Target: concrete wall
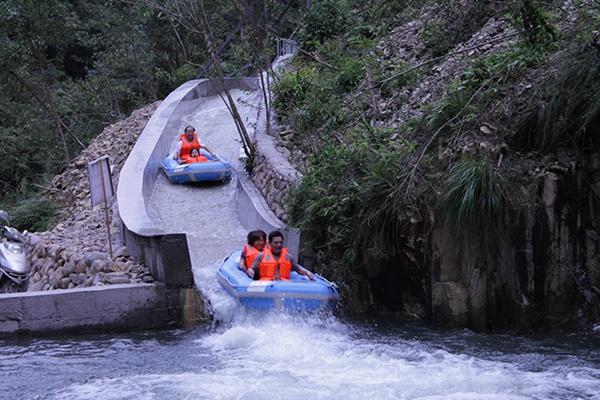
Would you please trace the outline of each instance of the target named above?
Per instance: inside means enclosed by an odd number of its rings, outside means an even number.
[[[7,336],[15,334],[41,334],[75,332],[94,332],[110,330],[122,330],[160,328],[174,324],[181,325],[181,299],[172,297],[165,284],[126,284],[100,287],[11,294],[0,294],[0,336]],[[191,310],[186,308],[182,311],[189,317],[187,322],[193,322],[192,314],[201,314],[201,310]],[[181,296],[195,296],[193,289],[180,293]]]

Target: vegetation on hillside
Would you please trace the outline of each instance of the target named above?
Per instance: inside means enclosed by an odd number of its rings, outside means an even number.
[[[600,111],[597,93],[600,53],[594,30],[600,20],[598,5],[582,3],[573,13],[576,23],[564,25],[565,9],[533,0],[516,0],[508,2],[466,1],[463,8],[450,1],[408,1],[376,2],[377,7],[352,0],[324,0],[315,3],[302,25],[300,45],[312,50],[312,56],[297,56],[291,70],[282,76],[275,89],[275,106],[280,122],[291,132],[283,140],[292,149],[302,149],[303,157],[295,160],[306,175],[291,197],[290,212],[295,225],[311,232],[311,247],[317,252],[321,269],[340,282],[354,300],[365,290],[356,283],[366,281],[369,253],[403,254],[415,245],[414,226],[423,232],[433,228],[437,220],[444,221],[447,228],[481,246],[493,246],[505,220],[506,210],[526,201],[517,185],[506,186],[511,177],[526,175],[526,166],[515,152],[534,152],[533,159],[564,145],[576,152],[597,146]],[[422,16],[424,24],[417,37],[425,50],[412,60],[386,56],[383,50],[399,25]],[[409,102],[409,94],[434,79],[439,69],[431,68],[456,52],[467,64],[447,82],[433,82],[444,87],[442,95],[419,106]],[[491,17],[511,28],[498,40],[455,48],[485,26]],[[357,310],[367,307],[370,299],[363,296]],[[531,88],[523,95],[521,87]]]

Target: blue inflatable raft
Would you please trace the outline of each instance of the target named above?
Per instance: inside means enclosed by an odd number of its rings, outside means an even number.
[[[206,152],[201,151],[210,161],[187,164],[180,164],[170,156],[162,160],[160,167],[163,171],[171,183],[207,182],[210,181],[226,181],[231,178],[232,170],[230,163],[219,157],[214,157]]]
[[[248,277],[239,267],[241,251],[236,251],[226,258],[217,273],[217,278],[220,283],[230,295],[237,299],[248,309],[257,310],[316,311],[330,308],[336,303],[339,297],[336,285],[316,274],[314,282],[292,271],[290,281],[255,281]]]

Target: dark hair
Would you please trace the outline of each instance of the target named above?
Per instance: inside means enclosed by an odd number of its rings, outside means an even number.
[[[277,230],[270,232],[268,237],[270,242],[276,237],[280,237],[283,239],[284,239],[284,235],[278,230]]]
[[[189,125],[190,126],[186,126],[184,130],[184,132],[188,132],[187,131],[190,127],[195,133],[195,128],[193,126]]]
[[[252,246],[254,242],[262,238],[262,239],[266,241],[266,234],[264,231],[260,230],[256,230],[254,231],[250,231],[247,236],[247,243]]]

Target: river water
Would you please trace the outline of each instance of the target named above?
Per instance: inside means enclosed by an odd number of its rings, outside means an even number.
[[[218,327],[201,327],[191,330],[182,330],[3,341],[0,350],[0,399],[94,399],[98,400],[133,399],[381,399],[600,399],[600,340],[596,333],[583,333],[546,337],[518,337],[474,334],[468,331],[441,331],[404,325],[379,325],[373,322],[346,322],[327,316],[295,317],[280,315],[254,316],[241,314],[238,318],[223,323]]]
[[[224,185],[172,186],[161,176],[150,199],[151,217],[166,230],[187,232],[195,278],[199,288],[210,301],[216,324],[187,330],[150,331],[121,334],[86,335],[35,339],[0,340],[0,399],[188,400],[197,399],[429,399],[490,399],[600,399],[600,330],[547,336],[516,337],[508,335],[479,335],[466,330],[446,331],[404,324],[386,324],[380,321],[350,321],[329,315],[296,316],[281,314],[254,315],[243,310],[219,287],[214,275],[223,257],[241,246],[248,227],[240,226],[234,207],[235,179]],[[239,151],[234,129],[219,98],[212,98],[181,122],[195,124],[203,142],[234,163]],[[253,94],[235,91],[242,113],[250,119],[256,113]]]

